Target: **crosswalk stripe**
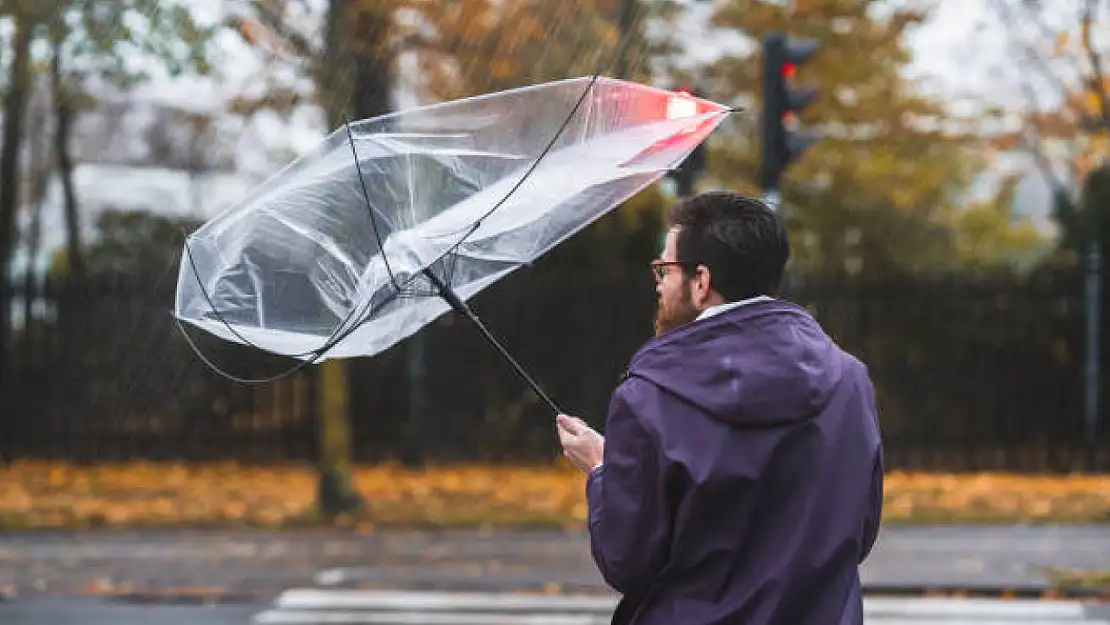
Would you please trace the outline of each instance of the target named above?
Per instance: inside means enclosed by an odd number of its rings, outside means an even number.
[[[464,613],[423,612],[419,611],[405,612],[355,612],[291,611],[267,611],[255,616],[253,622],[257,625],[305,625],[309,624],[328,625],[610,625],[610,615],[598,615],[514,614],[478,612]]]
[[[526,595],[503,593],[464,593],[345,590],[300,588],[286,591],[279,596],[272,608],[253,617],[254,625],[357,625],[607,625],[616,604],[616,596]],[[865,622],[869,625],[921,625],[941,622],[952,625],[1110,625],[1110,618],[1094,619],[1082,603],[1065,601],[869,597],[864,599]]]
[[[443,593],[427,592],[293,589],[281,594],[275,603],[276,607],[302,609],[326,608],[339,609],[392,610],[409,609],[459,611],[476,610],[513,611],[609,612],[616,608],[616,598],[607,597],[542,595],[525,595],[501,593]]]

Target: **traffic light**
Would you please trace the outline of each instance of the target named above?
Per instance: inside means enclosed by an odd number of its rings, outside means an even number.
[[[692,196],[696,180],[704,174],[706,167],[706,149],[703,141],[691,152],[683,162],[667,173],[667,177],[675,182],[677,197],[687,197]],[[695,98],[703,98],[702,94],[695,88],[682,88],[668,103],[668,117],[676,118],[689,117],[695,115],[697,110],[697,104]]]
[[[791,83],[798,67],[813,57],[819,47],[817,41],[795,39],[779,33],[769,33],[763,39],[763,101],[762,138],[763,160],[760,176],[760,184],[766,194],[777,198],[783,172],[811,145],[819,138],[815,135],[799,132],[795,129],[797,122],[797,114],[815,99],[819,89],[811,87],[793,88]]]

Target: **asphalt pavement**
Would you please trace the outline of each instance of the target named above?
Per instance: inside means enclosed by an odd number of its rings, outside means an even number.
[[[505,616],[497,611],[500,599],[481,612],[448,607],[430,614],[426,600],[408,597],[387,613],[373,607],[372,598],[390,592],[454,593],[507,593],[537,590],[565,597],[568,592],[605,601],[612,597],[590,560],[587,535],[573,531],[377,531],[363,535],[337,531],[233,531],[171,532],[109,531],[77,532],[29,532],[0,534],[0,622],[4,625],[51,625],[62,622],[90,625],[321,625],[325,623],[392,625],[519,625],[587,625],[607,622],[606,613]],[[947,610],[943,623],[993,623],[1110,625],[1110,604],[1032,602],[1024,604],[881,596],[884,589],[907,587],[953,587],[1048,586],[1047,568],[1086,570],[1110,568],[1110,526],[883,527],[874,554],[862,568],[871,625],[912,625],[938,621],[938,611]],[[357,598],[342,606],[342,592]]]
[[[4,625],[236,625],[249,625],[253,616],[265,609],[263,605],[247,605],[204,607],[188,606],[139,606],[106,604],[102,601],[90,598],[52,598],[20,601],[0,605],[0,622]]]
[[[607,591],[590,558],[586,534],[579,531],[376,531],[364,535],[337,531],[260,531],[230,530],[178,532],[104,531],[77,532],[28,532],[0,534],[0,591],[20,597],[94,595],[137,593],[217,593],[225,603],[271,599],[287,588],[308,584],[364,588],[493,592],[558,588],[570,592],[603,592]],[[1093,570],[1110,568],[1110,526],[995,526],[895,527],[884,527],[872,556],[861,568],[865,586],[876,591],[884,587],[915,586],[1048,586],[1047,569]]]

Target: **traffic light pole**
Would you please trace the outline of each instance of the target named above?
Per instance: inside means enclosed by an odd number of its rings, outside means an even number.
[[[706,168],[707,148],[704,143],[699,143],[684,160],[673,169],[667,173],[667,177],[675,184],[675,195],[680,198],[691,197],[694,193],[696,181],[704,174]],[[700,98],[704,96],[696,86],[687,86],[678,91],[687,97]]]
[[[781,203],[781,194],[778,189],[765,189],[763,193],[763,201],[773,210],[777,211]]]

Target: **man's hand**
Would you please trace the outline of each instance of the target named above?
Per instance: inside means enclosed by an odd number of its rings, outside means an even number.
[[[565,455],[576,467],[585,472],[589,472],[602,463],[604,448],[604,437],[590,427],[583,420],[567,415],[558,415],[556,420],[558,433]]]

